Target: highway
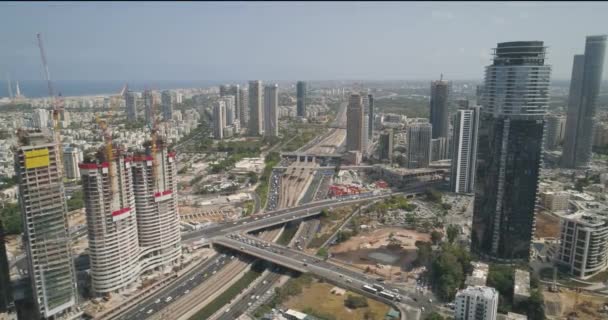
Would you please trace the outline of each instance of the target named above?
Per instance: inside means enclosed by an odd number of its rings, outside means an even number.
[[[258,238],[236,234],[232,234],[225,237],[219,237],[212,240],[214,244],[230,248],[274,263],[303,273],[307,272],[337,285],[395,306],[405,313],[407,319],[419,319],[422,307],[426,308],[425,313],[429,312],[434,308],[427,297],[420,294],[406,293],[394,286],[389,284],[376,282],[376,279],[357,271],[346,268],[294,249],[266,242]],[[361,288],[366,285],[381,284],[385,290],[394,293],[398,292],[402,302],[391,300],[365,291]]]

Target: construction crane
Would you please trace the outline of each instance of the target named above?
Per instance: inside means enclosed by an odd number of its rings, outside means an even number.
[[[118,96],[110,96],[109,109],[104,121],[99,115],[96,115],[96,122],[101,130],[104,143],[105,156],[108,163],[108,173],[111,189],[111,195],[116,191],[116,186],[114,183],[114,169],[112,165],[112,162],[114,158],[114,154],[112,137],[112,133],[110,129],[109,123],[113,116],[115,109],[119,103],[119,99],[123,96],[126,89],[127,85],[125,84]]]
[[[39,49],[47,83],[48,90],[49,96],[51,100],[52,106],[52,113],[54,133],[54,139],[57,146],[60,161],[57,164],[60,174],[63,175],[63,154],[61,146],[61,139],[59,127],[59,118],[63,111],[63,102],[60,93],[59,97],[55,97],[53,85],[51,79],[44,48],[41,33],[37,33],[37,37]]]
[[[158,130],[159,132],[158,120],[156,116],[156,108],[157,104],[156,101],[150,92],[151,105],[151,109],[150,111],[152,119],[151,134],[151,140],[152,166],[152,172],[154,184],[155,187],[158,186],[157,172],[158,172],[157,166],[158,166],[156,154],[159,146],[157,145],[158,139]]]

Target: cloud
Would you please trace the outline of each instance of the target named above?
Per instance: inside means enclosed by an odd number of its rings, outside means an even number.
[[[454,13],[453,13],[449,11],[440,11],[434,10],[431,12],[431,16],[433,19],[444,20],[450,20],[454,19],[455,16]]]

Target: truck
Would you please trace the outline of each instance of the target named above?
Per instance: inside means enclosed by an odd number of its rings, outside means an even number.
[[[383,291],[379,292],[379,294],[380,296],[390,300],[395,300],[395,295],[387,291]]]
[[[373,284],[373,288],[374,288],[379,291],[384,291],[384,287],[380,285],[376,284]]]

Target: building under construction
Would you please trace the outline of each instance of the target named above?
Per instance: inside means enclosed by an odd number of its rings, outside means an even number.
[[[141,253],[138,241],[137,224],[131,167],[132,158],[127,155],[122,150],[117,150],[108,155],[107,148],[101,148],[96,154],[89,156],[79,165],[82,181],[86,211],[90,256],[92,288],[96,294],[100,295],[122,290],[133,284],[139,277],[141,270],[139,258]]]
[[[169,270],[172,266],[179,264],[181,255],[181,237],[179,223],[179,215],[177,205],[177,169],[174,152],[169,152],[165,140],[158,138],[144,143],[145,151],[135,155],[133,159],[132,171],[133,177],[133,188],[135,196],[135,204],[137,220],[139,244],[143,251],[141,260],[143,271],[164,269]]]
[[[42,317],[47,318],[59,315],[67,311],[77,304],[77,295],[75,271],[71,250],[71,239],[68,228],[67,207],[64,195],[64,187],[61,166],[60,149],[50,133],[43,133],[39,131],[19,131],[19,144],[14,148],[15,170],[19,185],[19,199],[24,229],[24,241],[26,249],[34,303]]]

